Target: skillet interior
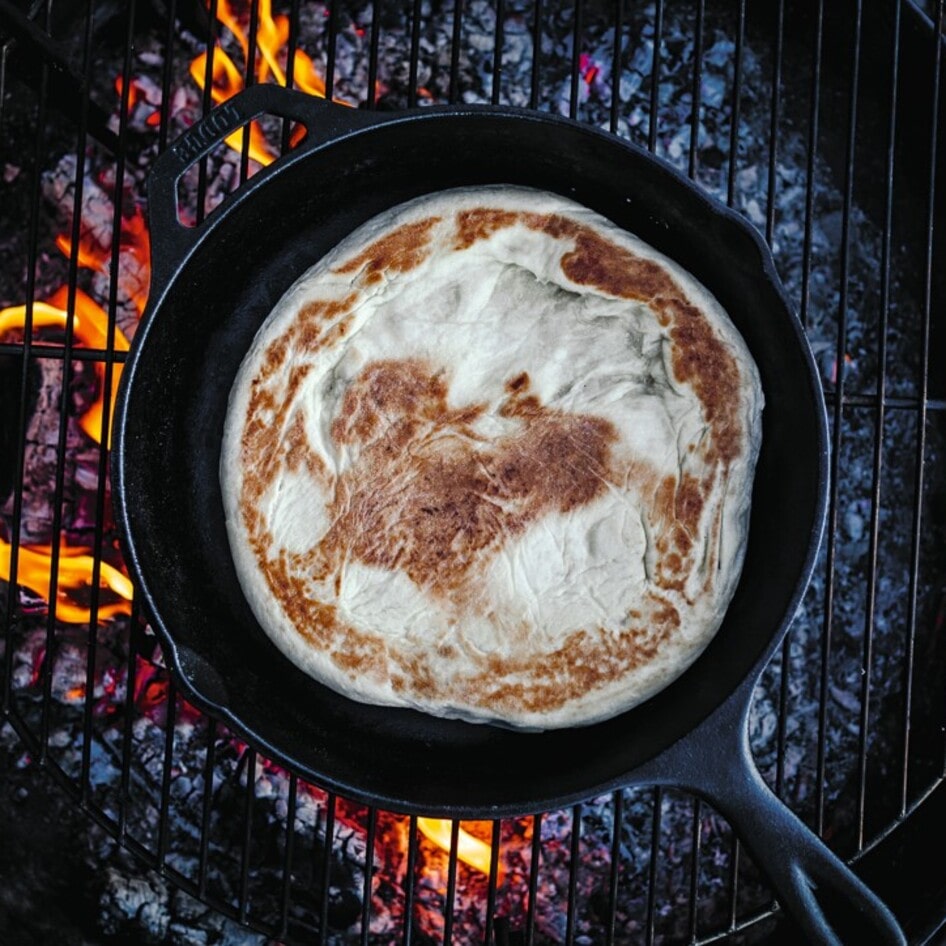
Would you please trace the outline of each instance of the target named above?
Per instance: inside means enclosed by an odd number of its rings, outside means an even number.
[[[124,376],[117,423],[123,426],[114,458],[130,560],[140,575],[145,602],[180,678],[193,699],[217,712],[269,752],[326,786],[389,809],[470,816],[520,813],[566,804],[630,780],[633,769],[683,736],[744,682],[782,635],[820,528],[819,473],[823,458],[819,395],[805,348],[758,241],[742,225],[650,157],[581,126],[533,114],[457,111],[399,117],[284,162],[211,219],[192,253],[163,287],[152,287],[154,304]],[[742,333],[759,367],[766,400],[747,555],[741,582],[717,638],[684,676],[641,707],[593,727],[536,734],[436,719],[416,712],[364,706],[337,695],[300,673],[264,636],[242,596],[229,555],[218,478],[221,434],[231,382],[258,326],[294,279],[359,224],[389,207],[423,193],[475,183],[511,183],[547,189],[577,200],[624,226],[684,266],[716,295]]]

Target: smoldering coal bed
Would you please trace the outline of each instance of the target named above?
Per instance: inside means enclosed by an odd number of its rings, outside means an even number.
[[[50,8],[24,28],[25,15],[4,8],[14,45],[3,67],[4,229],[0,288],[4,442],[0,576],[17,578],[2,599],[5,723],[1,731],[4,835],[21,839],[28,869],[4,856],[2,913],[15,936],[113,936],[164,943],[361,942],[701,942],[730,929],[757,943],[771,938],[770,895],[724,821],[703,803],[671,790],[629,790],[535,817],[451,826],[366,809],[295,778],[190,705],[176,692],[125,576],[111,515],[103,432],[118,370],[145,303],[149,275],[144,180],[156,154],[211,106],[244,85],[247,55],[258,63],[252,81],[282,81],[362,107],[395,108],[444,102],[499,102],[568,114],[649,148],[741,212],[765,234],[819,361],[832,420],[833,484],[828,536],[813,581],[787,640],[757,690],[749,724],[756,761],[780,795],[847,858],[871,848],[937,786],[942,773],[943,597],[943,390],[931,370],[941,331],[931,319],[941,289],[929,273],[938,245],[928,241],[936,124],[932,29],[911,6],[891,3],[847,20],[816,4],[783,2],[764,11],[744,2],[560,5],[511,0],[385,5],[296,2],[281,10],[216,2],[213,15],[187,2]],[[221,148],[182,180],[181,205],[196,221],[289,143],[290,133],[266,118],[236,148]],[[81,893],[45,911],[40,890]],[[70,94],[59,87],[63,63],[85,82]],[[25,68],[24,52],[35,52],[41,65]]]

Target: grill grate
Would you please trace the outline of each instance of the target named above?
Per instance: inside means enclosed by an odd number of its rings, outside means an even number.
[[[542,0],[414,0],[413,4],[287,3],[286,75],[311,54],[329,92],[376,109],[473,100],[552,110],[607,128],[673,162],[720,199],[745,213],[767,238],[822,364],[832,430],[831,487],[827,538],[812,590],[756,694],[752,737],[758,762],[776,790],[839,854],[856,863],[901,915],[917,943],[944,917],[942,877],[917,896],[915,868],[883,869],[920,849],[932,818],[944,824],[944,613],[943,445],[946,387],[928,368],[943,361],[942,191],[939,187],[944,0],[923,12],[909,2],[685,0],[547,3]],[[478,827],[491,849],[487,875],[458,865],[459,823],[452,822],[450,854],[435,854],[415,818],[360,807],[282,771],[180,697],[135,600],[126,614],[103,622],[103,574],[116,557],[107,483],[107,452],[75,438],[76,387],[100,366],[106,444],[113,379],[125,357],[116,341],[123,301],[119,277],[98,281],[106,344],[81,347],[78,293],[89,284],[79,250],[84,235],[80,213],[71,215],[68,256],[54,258],[47,178],[63,154],[74,154],[70,199],[79,208],[105,167],[114,210],[137,198],[145,168],[180,130],[174,98],[194,49],[207,47],[203,91],[191,93],[206,114],[225,34],[226,0],[133,2],[105,12],[98,2],[23,4],[0,0],[0,118],[8,170],[28,155],[9,184],[11,210],[0,209],[10,245],[0,272],[0,306],[26,302],[24,335],[0,335],[0,369],[13,377],[2,413],[12,489],[0,516],[3,651],[3,756],[44,769],[101,829],[165,879],[233,920],[268,936],[326,943],[521,943],[782,941],[785,926],[735,837],[705,803],[667,789],[621,791],[558,811]],[[93,549],[84,625],[62,621],[62,568],[79,536]],[[41,589],[24,576],[37,529],[29,516],[37,483],[49,490],[49,575]],[[151,132],[132,124],[133,79],[144,71],[141,49],[163,53],[151,69],[161,102]],[[37,446],[29,436],[37,374],[58,384],[52,440]],[[61,342],[30,331],[56,279],[67,287]],[[221,169],[216,155],[201,160],[193,186],[196,221],[202,220]],[[255,61],[268,5],[251,4],[246,19],[247,63]],[[121,211],[108,220],[108,273],[125,266]],[[115,75],[123,79],[112,124],[99,121]],[[245,181],[255,166],[244,134],[236,174]],[[399,882],[377,886],[398,843]],[[58,89],[64,68],[81,81],[77,98]],[[90,487],[77,481],[80,449],[85,449]],[[58,605],[43,615],[32,594],[17,583]],[[89,515],[74,514],[84,489]],[[123,681],[109,695],[108,673]],[[258,80],[244,64],[242,84]]]

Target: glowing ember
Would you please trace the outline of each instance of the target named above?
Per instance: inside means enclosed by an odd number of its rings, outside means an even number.
[[[591,86],[598,75],[600,71],[600,67],[594,62],[588,54],[582,53],[579,58],[579,71],[587,85]]]
[[[129,84],[127,112],[130,116],[138,105],[142,103],[148,108],[148,112],[144,120],[146,125],[153,128],[158,127],[161,119],[160,108],[160,91],[155,86],[154,90],[140,78],[133,78]],[[118,76],[115,80],[115,90],[120,98],[124,88],[123,76]]]
[[[63,543],[59,550],[55,613],[57,619],[66,623],[88,623],[91,619],[91,610],[76,598],[76,593],[91,589],[96,559],[86,547],[70,547]],[[17,555],[17,583],[29,589],[39,596],[48,599],[52,573],[52,547],[44,546],[20,546]],[[98,604],[97,619],[101,623],[119,614],[130,614],[133,587],[126,575],[106,562],[100,560],[98,582],[100,589],[108,589],[122,600]],[[0,578],[9,582],[12,546],[0,538]]]
[[[287,86],[286,63],[290,26],[289,18],[282,14],[273,15],[270,0],[259,0],[256,46],[252,71],[258,83],[272,82]],[[216,104],[222,103],[243,89],[245,84],[243,73],[218,42],[213,52],[211,96]],[[293,60],[292,83],[294,87],[315,96],[325,97],[325,83],[317,72],[313,61],[303,50],[296,49]],[[244,64],[250,59],[249,39],[244,19],[227,0],[220,0],[216,16],[232,35],[242,49]],[[262,165],[270,164],[276,158],[268,145],[259,122],[250,122],[248,153],[250,158]],[[202,53],[191,62],[189,69],[191,75],[203,91],[205,87],[208,53]],[[226,138],[227,145],[242,153],[244,131],[240,129]]]
[[[491,855],[491,846],[470,834],[461,827],[458,831],[457,842],[457,856],[459,860],[487,875],[490,871]],[[420,831],[429,839],[449,853],[451,847],[452,821],[420,817],[417,821]]]

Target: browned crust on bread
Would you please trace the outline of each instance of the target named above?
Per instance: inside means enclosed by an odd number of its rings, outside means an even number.
[[[522,534],[530,524],[551,511],[566,512],[592,501],[615,479],[610,449],[619,436],[610,421],[591,415],[572,414],[544,407],[535,397],[524,395],[525,383],[519,375],[517,389],[502,406],[499,414],[517,420],[515,433],[484,446],[469,426],[486,408],[476,403],[453,410],[447,406],[448,386],[441,371],[416,359],[375,361],[366,366],[347,389],[339,415],[332,424],[332,435],[338,444],[359,445],[359,464],[339,476],[328,512],[332,525],[313,553],[313,566],[319,576],[333,574],[349,559],[384,568],[402,570],[418,587],[457,603],[468,598],[471,588],[506,539]]]
[[[572,244],[572,248],[563,254],[560,265],[565,276],[576,285],[592,286],[603,293],[649,304],[664,327],[669,327],[673,348],[673,365],[676,381],[692,385],[703,405],[704,414],[713,431],[712,454],[706,460],[727,465],[740,454],[743,439],[735,392],[739,391],[740,375],[736,360],[697,308],[691,304],[665,267],[658,262],[643,258],[607,239],[585,224],[561,214],[539,214],[483,208],[457,212],[455,249],[463,250],[501,230],[520,225]]]
[[[341,274],[361,273],[365,283],[373,284],[383,279],[385,273],[404,273],[419,266],[429,255],[431,231],[443,218],[434,216],[402,226],[368,246],[364,251],[332,271]]]
[[[736,359],[717,335],[708,321],[688,300],[669,273],[660,263],[639,257],[629,250],[606,239],[586,225],[562,215],[521,214],[521,222],[531,229],[540,230],[557,239],[574,240],[574,248],[562,256],[562,272],[576,285],[589,285],[609,295],[647,303],[656,313],[662,325],[670,327],[674,375],[678,382],[691,384],[703,406],[704,415],[712,430],[713,438],[706,459],[711,463],[717,460],[726,466],[739,455],[743,438],[736,394],[740,389],[740,374]]]
[[[615,456],[618,434],[605,418],[554,411],[532,394],[526,372],[507,379],[501,415],[516,422],[517,434],[489,444],[480,443],[472,427],[485,405],[447,406],[448,378],[435,366],[412,359],[378,361],[365,366],[346,391],[330,432],[335,444],[357,446],[359,462],[337,479],[329,516],[333,524],[310,554],[272,553],[273,541],[256,506],[281,468],[308,469],[314,477],[327,475],[298,418],[282,430],[271,382],[287,368],[289,352],[332,344],[344,332],[359,297],[357,290],[341,301],[315,301],[303,307],[296,322],[266,350],[261,374],[253,383],[243,434],[241,511],[254,555],[270,591],[300,634],[347,672],[391,682],[394,690],[446,705],[478,706],[491,712],[552,711],[654,659],[662,643],[681,627],[680,613],[666,593],[681,594],[693,565],[694,537],[717,474],[661,478],[645,459]],[[440,682],[426,659],[390,650],[382,638],[344,624],[333,605],[317,599],[313,583],[337,576],[346,557],[402,571],[417,585],[456,604],[469,603],[476,578],[507,537],[520,534],[541,516],[591,502],[610,484],[638,489],[658,530],[654,591],[646,593],[644,608],[630,612],[620,634],[596,627],[575,631],[552,653],[524,658],[485,658],[474,671]],[[735,358],[662,264],[639,257],[568,216],[481,208],[457,213],[453,247],[459,252],[505,228],[521,225],[564,243],[560,266],[570,282],[648,304],[670,336],[674,377],[695,390],[711,433],[699,448],[710,470],[725,468],[740,455],[745,436],[738,413],[739,369]],[[332,271],[357,274],[364,285],[418,267],[429,256],[431,233],[440,216],[401,226]],[[714,557],[720,529],[719,510],[711,525]],[[301,384],[304,375],[299,369],[288,384]]]
[[[467,249],[479,240],[487,239],[499,230],[511,227],[517,223],[522,215],[518,212],[487,208],[476,208],[457,212],[456,217],[456,235],[453,247],[458,250]]]

